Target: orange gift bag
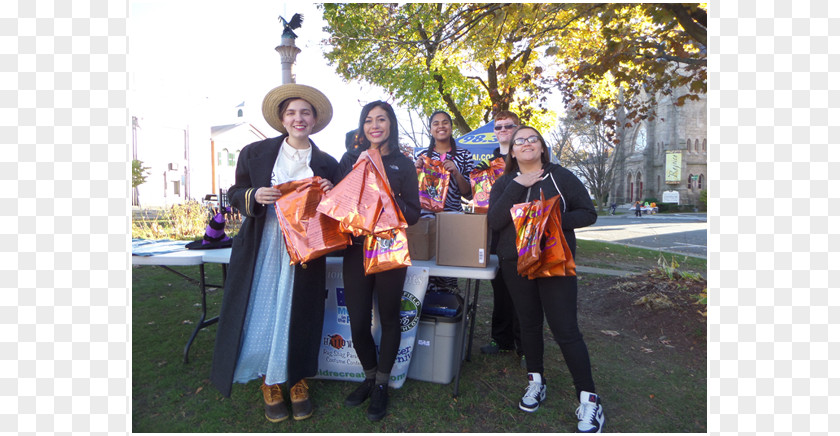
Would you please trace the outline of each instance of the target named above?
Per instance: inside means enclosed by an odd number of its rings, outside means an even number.
[[[561,222],[561,213],[559,207],[559,195],[546,201],[541,191],[540,199],[527,203],[516,204],[510,209],[516,231],[516,244],[518,252],[517,271],[520,275],[526,276],[530,279],[541,277],[562,276],[576,276],[575,265],[570,249],[562,231]]]
[[[500,157],[490,161],[489,168],[482,170],[475,170],[470,173],[469,178],[473,191],[474,213],[487,213],[489,206],[489,199],[492,186],[497,178],[504,172],[505,163],[504,158]]]
[[[442,212],[444,209],[445,201],[449,187],[450,177],[450,172],[444,168],[443,162],[439,160],[433,160],[424,154],[421,158],[425,161],[423,168],[417,170],[418,174],[419,195],[421,207],[434,212]]]
[[[339,231],[339,223],[317,211],[317,207],[324,195],[319,183],[320,177],[315,176],[309,178],[285,183],[274,187],[282,192],[281,196],[275,203],[275,211],[285,239],[285,244],[290,257],[291,264],[304,263],[333,251],[339,250],[350,244],[349,235]]]
[[[387,231],[366,236],[363,249],[364,255],[364,261],[365,275],[367,275],[398,268],[410,266],[411,264],[408,248],[407,234],[405,228],[395,228]]]

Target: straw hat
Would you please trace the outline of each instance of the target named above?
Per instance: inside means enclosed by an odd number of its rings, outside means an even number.
[[[282,122],[282,118],[279,113],[279,106],[285,100],[292,98],[300,98],[310,103],[314,108],[317,114],[316,123],[312,130],[312,134],[316,133],[320,131],[329,124],[333,113],[331,104],[327,97],[320,91],[310,86],[297,84],[284,84],[273,89],[268,92],[264,99],[262,108],[264,117],[267,122],[270,126],[284,134],[288,133]]]

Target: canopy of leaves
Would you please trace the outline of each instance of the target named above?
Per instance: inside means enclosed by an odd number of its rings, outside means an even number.
[[[637,122],[655,114],[656,99],[660,96],[673,96],[675,104],[682,105],[687,100],[698,100],[706,91],[706,28],[707,4],[620,4],[576,5],[582,18],[560,33],[560,41],[545,52],[549,55],[553,55],[562,66],[556,77],[556,85],[561,90],[570,109],[583,112],[599,121],[598,116],[606,109],[625,108],[628,123]],[[585,111],[587,105],[595,110]]]
[[[436,109],[444,109],[452,114],[455,126],[463,134],[490,120],[496,111],[513,110],[526,122],[544,128],[551,125],[555,115],[544,107],[546,89],[539,86],[545,70],[533,48],[546,44],[551,34],[543,29],[556,25],[565,15],[560,4],[443,4],[409,3],[405,4],[320,4],[328,26],[324,29],[332,36],[325,42],[328,47],[326,57],[346,80],[363,80],[389,90],[401,104],[430,113]]]
[[[657,95],[675,95],[676,105],[695,98],[706,91],[706,4],[461,4],[400,3],[396,4],[319,4],[327,23],[326,58],[346,80],[365,81],[388,90],[400,104],[429,113],[436,109],[445,109],[451,113],[457,130],[464,134],[490,119],[498,110],[511,110],[518,113],[524,122],[546,131],[556,118],[546,106],[546,96],[552,90],[559,90],[568,108],[588,115],[595,122],[605,121],[597,115],[623,106],[628,122],[637,122],[653,114]]]

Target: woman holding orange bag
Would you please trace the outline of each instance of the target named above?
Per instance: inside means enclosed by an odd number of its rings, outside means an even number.
[[[388,384],[399,347],[401,332],[399,321],[402,291],[407,271],[405,267],[365,275],[364,262],[363,237],[353,237],[353,244],[345,249],[343,264],[344,295],[350,321],[353,344],[365,374],[365,381],[346,398],[345,405],[350,407],[360,405],[370,396],[367,418],[373,421],[381,420],[386,414],[388,399]],[[344,154],[339,164],[339,179],[343,179],[351,171],[354,164],[361,159],[368,149],[377,150],[380,154],[395,202],[410,226],[419,220],[420,212],[417,177],[413,161],[400,152],[398,138],[398,125],[395,113],[390,104],[380,101],[374,101],[364,106],[361,112],[357,134],[354,146]],[[381,334],[378,360],[376,347],[371,332],[373,294],[377,295]]]
[[[515,244],[516,232],[510,210],[514,205],[539,199],[541,190],[547,199],[559,195],[563,233],[574,257],[576,242],[574,229],[591,225],[597,220],[597,214],[585,187],[574,174],[559,165],[550,163],[550,152],[539,132],[532,127],[521,126],[514,131],[512,146],[506,158],[505,172],[492,186],[488,215],[488,226],[500,233],[497,249],[501,271],[511,295],[519,320],[522,346],[524,351],[529,379],[529,384],[519,404],[520,409],[527,412],[535,412],[546,398],[546,387],[543,371],[543,315],[547,321],[572,376],[580,403],[576,412],[579,432],[601,432],[605,420],[600,398],[595,392],[588,350],[578,327],[577,318],[577,276],[538,278],[531,280],[518,274],[517,269],[518,252]]]
[[[329,191],[337,180],[338,162],[315,145],[309,136],[322,130],[332,118],[332,106],[324,94],[313,87],[297,84],[285,84],[269,91],[263,101],[263,115],[270,126],[281,132],[281,136],[256,142],[244,147],[239,156],[235,172],[235,184],[227,191],[231,204],[242,212],[244,219],[239,233],[234,239],[217,332],[211,379],[224,396],[230,396],[233,382],[244,383],[263,377],[261,385],[266,419],[274,423],[289,418],[288,404],[283,400],[282,383],[288,383],[293,420],[310,418],[313,410],[305,377],[316,376],[326,293],[326,263],[324,258],[314,259],[305,266],[290,266],[284,239],[273,204],[282,193],[272,186],[319,175],[322,190]]]

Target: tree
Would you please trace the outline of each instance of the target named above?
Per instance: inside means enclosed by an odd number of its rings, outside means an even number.
[[[616,121],[598,116],[624,106],[629,125],[654,115],[657,94],[669,95],[679,88],[687,88],[689,92],[677,98],[677,105],[706,92],[706,4],[578,4],[566,3],[534,4],[451,4],[404,3],[400,4],[319,4],[327,23],[326,58],[346,80],[362,80],[389,90],[400,104],[430,113],[435,109],[446,108],[452,115],[455,128],[464,135],[480,122],[488,122],[497,111],[505,109],[516,111],[525,122],[545,132],[557,118],[546,106],[546,95],[552,90],[559,90],[568,108],[597,122]],[[626,98],[619,100],[619,90],[623,90]]]
[[[452,116],[454,126],[462,135],[482,123],[489,122],[495,112],[503,109],[516,111],[524,122],[547,130],[555,115],[544,106],[547,88],[539,86],[545,70],[534,48],[548,43],[553,35],[546,29],[554,27],[568,15],[562,4],[443,4],[410,3],[404,4],[319,4],[328,26],[324,29],[332,35],[325,43],[329,47],[325,55],[329,61],[346,80],[363,80],[391,91],[396,99],[405,106],[420,108],[425,114],[444,107]]]
[[[545,53],[562,65],[553,81],[563,94],[568,108],[578,112],[578,116],[588,116],[597,121],[605,121],[600,115],[618,107],[625,107],[627,127],[655,115],[656,100],[659,95],[673,95],[679,88],[681,94],[674,101],[679,106],[687,100],[698,100],[700,95],[706,93],[706,26],[707,4],[620,4],[576,5],[582,19],[562,31],[563,46],[552,46]]]
[[[594,197],[599,211],[603,211],[605,201],[611,189],[616,161],[614,157],[615,147],[611,140],[610,127],[604,123],[593,123],[586,119],[579,119],[570,114],[559,119],[558,126],[548,135],[551,149],[562,165],[569,169],[581,178],[587,188]]]
[[[150,173],[150,167],[142,167],[143,162],[139,160],[135,159],[132,162],[132,188],[136,188],[142,184],[146,182],[147,177]]]

